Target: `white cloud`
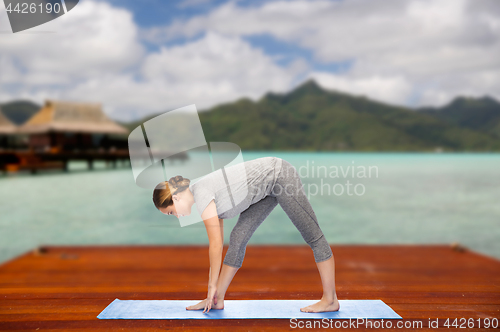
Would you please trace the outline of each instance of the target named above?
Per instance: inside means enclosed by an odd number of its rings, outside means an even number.
[[[15,34],[8,34],[4,33],[0,39],[0,47],[3,56],[11,59],[15,66],[26,74],[17,76],[17,82],[29,85],[72,84],[73,80],[98,76],[103,72],[112,72],[117,73],[136,63],[142,56],[144,52],[142,45],[137,39],[137,28],[134,23],[130,12],[111,6],[105,2],[82,1],[77,8],[59,18],[37,27]],[[5,10],[2,6],[0,10],[0,22],[3,22],[0,29],[5,30],[10,30]],[[2,71],[7,69],[2,66]]]
[[[146,53],[137,36],[138,28],[133,21],[131,13],[126,10],[113,7],[107,3],[88,0],[79,4],[77,8],[60,18],[23,33],[2,35],[0,61],[2,97],[26,98],[41,102],[47,98],[102,102],[107,113],[112,117],[130,120],[155,112],[159,112],[194,103],[201,109],[242,97],[257,98],[269,90],[283,92],[289,90],[297,76],[307,70],[307,64],[299,59],[285,68],[274,63],[273,59],[238,37],[228,37],[216,32],[209,32],[201,38],[181,46],[163,47],[157,52]],[[1,9],[0,17],[4,23],[7,18],[5,10]],[[43,33],[39,31],[53,31],[53,33]]]
[[[73,88],[70,94],[75,96],[91,94],[105,100],[117,110],[120,108],[129,112],[120,116],[134,117],[153,112],[159,112],[195,103],[199,111],[217,104],[237,99],[243,96],[254,99],[258,98],[268,91],[284,92],[289,90],[295,78],[307,69],[306,64],[298,60],[285,69],[273,63],[261,50],[252,48],[246,41],[236,37],[228,37],[215,33],[207,33],[203,38],[184,45],[168,48],[162,47],[159,52],[149,54],[144,60],[140,71],[142,75],[139,82],[130,75],[110,76],[106,78],[88,81]]]
[[[378,76],[355,78],[347,76],[337,75],[325,72],[312,72],[309,77],[315,79],[322,87],[329,89],[341,91],[348,91],[353,94],[372,97],[377,100],[381,100],[395,104],[404,104],[408,95],[411,93],[411,84],[402,77],[382,77]]]
[[[164,78],[173,82],[188,81],[195,86],[199,82],[207,81],[212,83],[224,81],[231,83],[228,87],[229,91],[240,92],[246,90],[251,91],[254,95],[265,85],[267,89],[274,89],[283,90],[289,88],[289,81],[296,73],[287,71],[273,63],[269,57],[260,50],[251,47],[248,43],[237,37],[226,37],[216,33],[208,32],[205,37],[185,45],[168,48],[162,47],[160,52],[149,55],[142,68],[142,72],[145,78],[150,79]]]
[[[0,35],[0,98],[28,98],[40,102],[47,98],[96,101],[102,102],[107,112],[115,118],[129,119],[194,103],[201,109],[242,97],[258,98],[267,91],[286,92],[303,78],[312,77],[325,87],[363,95],[390,103],[407,104],[415,100],[420,104],[443,104],[457,95],[481,96],[487,94],[500,98],[500,3],[494,0],[426,0],[274,1],[251,7],[241,7],[234,1],[219,6],[207,14],[182,21],[178,20],[165,27],[157,27],[144,32],[134,23],[132,13],[104,2],[85,0],[67,15],[23,33],[9,34]],[[300,58],[284,67],[276,64],[279,55],[270,56],[248,42],[242,37],[262,33],[271,34],[276,38],[312,51],[315,62],[324,63],[351,61],[353,67],[342,73],[313,70],[315,66]],[[147,52],[142,43],[144,37],[151,41],[164,41],[188,38],[188,42],[175,46],[160,46],[158,51]],[[9,31],[5,9],[0,7],[0,30]]]
[[[194,17],[186,21],[177,21],[167,27],[151,29],[147,35],[149,39],[168,40],[181,37],[192,37],[207,29],[234,36],[268,33],[280,39],[311,50],[317,61],[326,63],[339,61],[354,60],[354,67],[346,74],[332,77],[336,84],[348,88],[350,92],[356,92],[369,81],[381,79],[385,82],[394,82],[403,79],[412,89],[403,89],[407,94],[398,98],[393,96],[402,89],[393,92],[369,94],[373,97],[389,96],[386,101],[400,100],[404,102],[417,95],[424,97],[418,103],[440,104],[459,94],[483,95],[489,94],[500,98],[500,77],[487,85],[482,84],[483,91],[472,84],[484,76],[485,72],[497,70],[500,66],[500,3],[496,0],[414,0],[404,1],[396,0],[300,1],[274,1],[258,7],[240,7],[232,1],[217,8],[207,15]],[[426,86],[441,91],[426,90]],[[432,95],[441,96],[434,99]],[[458,78],[461,84],[457,87]]]

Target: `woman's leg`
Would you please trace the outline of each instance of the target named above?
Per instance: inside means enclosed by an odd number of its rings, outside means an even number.
[[[301,180],[295,168],[287,161],[283,160],[282,165],[282,169],[277,179],[271,195],[275,196],[278,202],[292,222],[299,231],[303,238],[313,251],[314,257],[321,277],[323,288],[323,297],[319,302],[307,307],[301,309],[301,311],[310,312],[337,311],[339,308],[335,287],[335,270],[333,254],[331,248],[326,239],[320,227],[315,214],[310,203],[305,194]]]
[[[244,211],[240,215],[230,235],[230,243],[224,259],[220,275],[218,280],[217,291],[217,299],[223,301],[226,292],[229,285],[237,271],[242,265],[246,251],[246,247],[251,237],[255,231],[262,223],[276,206],[278,203],[276,197],[266,196],[265,198],[251,205]]]
[[[223,263],[217,284],[217,303],[218,307],[221,307],[221,301],[223,307],[223,303],[226,292],[234,276],[238,270],[239,268],[234,267],[224,264]]]
[[[237,268],[241,267],[243,262],[246,250],[246,247],[251,237],[255,231],[262,223],[276,206],[278,203],[276,197],[270,196],[266,196],[261,200],[251,205],[244,211],[240,215],[237,222],[231,232],[229,246],[224,259],[224,264]]]

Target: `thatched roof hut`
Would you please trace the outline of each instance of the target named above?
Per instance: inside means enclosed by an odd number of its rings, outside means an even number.
[[[16,131],[17,126],[10,121],[3,113],[1,109],[0,110],[0,135],[10,134],[14,134]]]
[[[47,100],[44,106],[25,123],[17,129],[19,133],[36,134],[51,132],[66,132],[96,134],[127,134],[128,130],[124,127],[119,125],[107,117],[102,110],[101,104],[95,103],[82,103],[62,101]]]

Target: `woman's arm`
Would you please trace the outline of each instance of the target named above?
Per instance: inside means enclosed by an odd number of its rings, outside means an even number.
[[[220,227],[221,233],[222,245],[224,245],[224,232],[223,219],[219,218]],[[210,287],[211,283],[211,267],[209,270],[209,282],[208,284]]]
[[[209,279],[208,286],[212,285],[211,284],[211,266],[209,269]]]
[[[221,233],[222,244],[224,247],[224,230],[223,219],[221,219],[219,218],[220,227]]]
[[[223,239],[223,233],[221,229],[221,224],[217,213],[215,204],[213,200],[212,200],[207,207],[203,213],[202,218],[206,227],[209,240],[209,258],[210,262],[209,279],[209,287],[216,287],[222,263]]]

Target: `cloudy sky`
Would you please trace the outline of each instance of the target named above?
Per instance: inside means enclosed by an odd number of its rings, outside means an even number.
[[[500,101],[500,0],[435,0],[237,1],[184,0],[178,1],[152,0],[80,0],[78,6],[58,19],[23,32],[12,34],[3,2],[0,3],[0,103],[16,99],[29,99],[39,103],[47,98],[67,100],[101,102],[106,112],[114,119],[128,120],[193,104],[200,110],[244,97],[256,100],[268,91],[287,92],[311,77],[325,88],[366,96],[375,100],[414,107],[425,105],[442,106],[458,95],[473,96],[491,95]]]

